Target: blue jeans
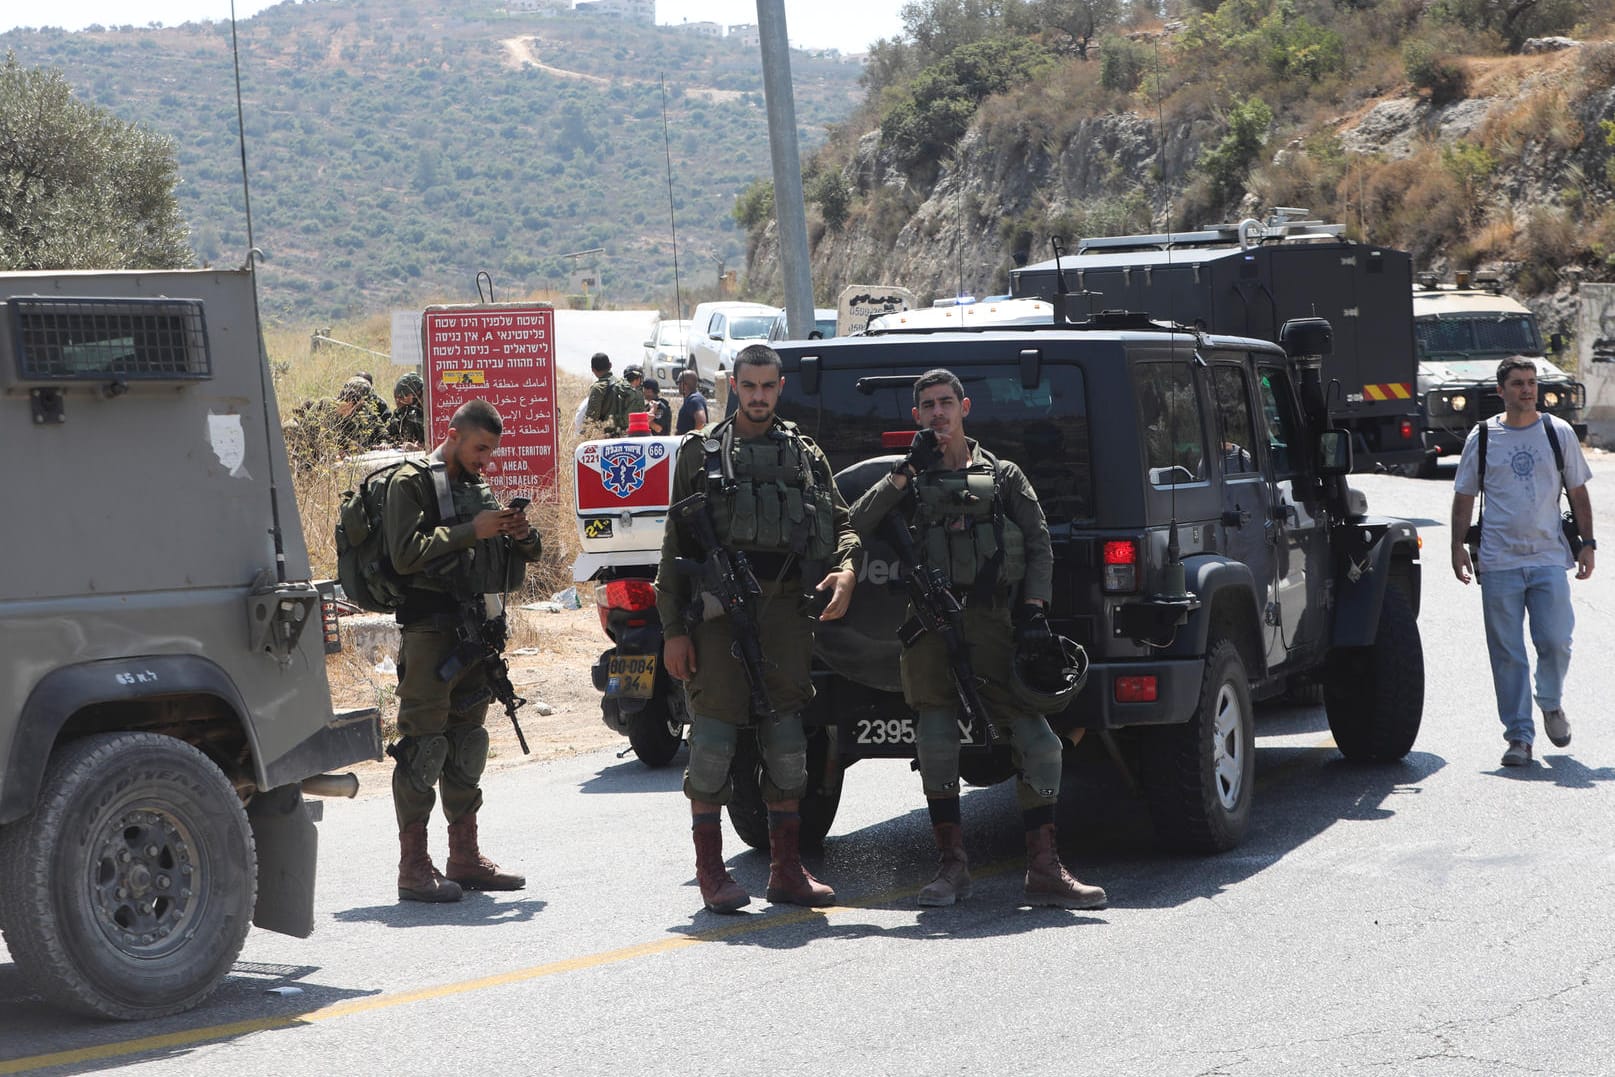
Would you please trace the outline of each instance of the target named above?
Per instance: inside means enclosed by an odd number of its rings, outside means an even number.
[[[1558,709],[1570,658],[1574,619],[1567,572],[1556,565],[1480,572],[1479,576],[1486,634],[1499,717],[1505,728],[1505,739],[1533,743],[1535,728],[1530,687],[1530,668],[1524,640],[1524,620],[1528,613],[1532,640],[1538,656],[1534,699],[1542,710]]]

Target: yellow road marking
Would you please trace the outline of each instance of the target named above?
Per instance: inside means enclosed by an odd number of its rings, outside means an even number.
[[[692,946],[803,923],[818,917],[873,908],[920,891],[918,886],[892,889],[843,904],[812,909],[801,908],[757,914],[733,923],[681,937],[658,940],[399,994],[384,994],[332,1004],[306,1013],[259,1018],[121,1041],[78,1049],[0,1061],[0,1076],[59,1066],[70,1066],[158,1050],[178,1048],[255,1033],[315,1023],[539,979],[684,949]],[[1011,857],[971,871],[974,878],[990,878],[1020,867],[1020,860]],[[1300,764],[1297,760],[1268,771],[1260,785]],[[1332,736],[1302,750],[1306,753],[1335,747]]]

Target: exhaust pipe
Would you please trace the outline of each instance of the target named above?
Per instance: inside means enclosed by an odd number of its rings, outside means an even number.
[[[359,779],[353,772],[339,774],[319,774],[304,779],[301,783],[301,791],[312,796],[354,798],[359,790]]]

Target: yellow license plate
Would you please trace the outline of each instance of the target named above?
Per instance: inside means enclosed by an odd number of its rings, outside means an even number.
[[[606,696],[648,699],[653,695],[657,663],[656,655],[619,655],[608,658]]]

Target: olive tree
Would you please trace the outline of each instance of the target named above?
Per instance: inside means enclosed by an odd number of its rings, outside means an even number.
[[[175,195],[178,169],[169,139],[118,119],[105,109],[78,100],[59,71],[22,67],[9,52],[0,70],[0,270],[170,268],[192,265],[187,226],[181,217]]]

